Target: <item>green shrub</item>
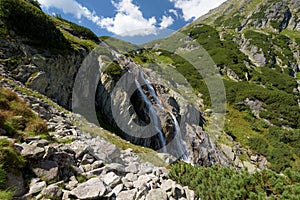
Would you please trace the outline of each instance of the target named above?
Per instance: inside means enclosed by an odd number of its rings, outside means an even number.
[[[299,179],[300,173],[290,170],[291,169],[286,170],[287,176],[277,174],[269,170],[258,171],[253,174],[250,174],[246,171],[242,171],[238,172],[230,168],[215,166],[208,168],[192,166],[185,163],[177,163],[179,164],[172,165],[170,170],[169,177],[180,184],[189,186],[190,189],[194,190],[199,197],[204,200],[225,199],[275,199],[293,199],[300,193],[300,184]]]
[[[15,31],[18,35],[25,36],[30,39],[30,43],[45,48],[50,48],[63,50],[70,49],[70,44],[56,27],[54,23],[49,16],[44,13],[37,7],[31,3],[23,0],[0,0],[0,19],[5,25],[7,29]]]
[[[271,69],[266,67],[262,67],[258,69],[262,72],[258,73],[257,72],[252,74],[253,78],[252,79],[253,81],[261,83],[264,85],[270,85],[272,90],[272,88],[278,88],[276,89],[282,90],[288,93],[293,94],[293,89],[297,87],[298,85],[296,81],[295,81],[293,77],[283,73],[281,73],[274,69]]]
[[[117,62],[113,62],[111,63],[104,69],[104,73],[111,75],[113,78],[117,79],[121,76],[123,71],[121,67],[119,66]]]
[[[207,51],[212,58],[216,65],[221,68],[228,67],[236,73],[239,78],[245,79],[245,72],[248,72],[248,70],[243,61],[249,61],[246,55],[242,53],[239,49],[238,45],[233,41],[233,36],[228,34],[224,34],[224,39],[222,42],[220,39],[219,34],[216,29],[210,26],[201,24],[197,24],[191,28],[183,31],[183,33],[194,39]]]
[[[6,139],[0,139],[0,163],[2,163],[4,168],[8,168],[12,166],[14,166],[14,168],[19,169],[23,167],[24,167],[25,161],[24,159],[16,150],[13,143],[12,143]]]
[[[78,37],[80,37],[86,40],[91,40],[95,42],[99,42],[99,38],[89,29],[85,27],[78,25],[72,22],[66,20],[61,17],[61,15],[56,15],[56,17],[57,19],[67,23],[70,27],[71,30],[68,31],[70,31],[72,35],[74,35]]]
[[[7,174],[2,164],[0,166],[0,189],[4,189],[5,188],[6,178],[6,174]]]

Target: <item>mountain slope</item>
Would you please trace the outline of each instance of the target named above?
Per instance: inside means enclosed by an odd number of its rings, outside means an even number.
[[[58,16],[52,17],[42,12],[34,0],[0,0],[0,54],[1,86],[15,90],[22,96],[31,101],[30,105],[42,118],[47,119],[52,138],[63,139],[58,141],[47,141],[51,144],[72,143],[72,149],[84,144],[83,154],[78,155],[75,149],[70,162],[66,167],[59,159],[61,155],[69,157],[71,150],[64,148],[69,145],[56,146],[49,152],[45,150],[45,154],[37,153],[37,162],[56,162],[62,171],[57,177],[65,182],[64,194],[80,198],[82,187],[90,186],[89,178],[101,186],[102,181],[115,178],[116,182],[104,187],[106,195],[115,195],[122,190],[121,195],[140,195],[144,197],[156,194],[171,195],[176,199],[183,197],[188,199],[188,191],[172,182],[155,182],[157,177],[152,177],[146,188],[138,187],[139,176],[143,177],[150,172],[150,176],[160,173],[149,169],[129,150],[114,154],[115,146],[104,142],[106,149],[101,149],[102,139],[92,138],[76,128],[74,124],[94,134],[98,132],[110,142],[124,149],[131,148],[136,152],[148,153],[141,156],[156,162],[157,155],[169,163],[178,159],[198,166],[178,162],[170,166],[171,172],[169,177],[194,189],[198,196],[204,199],[218,199],[275,198],[294,199],[299,196],[300,147],[299,66],[300,56],[299,52],[300,36],[298,28],[299,4],[297,0],[261,0],[243,1],[231,0],[167,38],[155,41],[140,47],[112,38],[95,36],[90,30],[67,21]],[[9,141],[12,136],[6,134],[15,129],[19,133],[19,128],[13,127],[11,123],[23,118],[13,116],[5,99],[7,95],[3,92],[1,100],[2,111],[10,116],[2,119],[7,130],[3,134]],[[53,110],[52,106],[57,106],[50,99],[70,110],[72,108],[93,122],[100,124],[103,128],[96,127],[76,117],[65,117],[65,112]],[[34,186],[48,187],[42,190],[61,189],[51,181],[37,175],[41,179]],[[20,150],[28,145],[42,147],[45,143],[38,138],[33,141],[24,138],[25,144],[14,143]],[[171,190],[163,191],[156,188],[153,193],[149,188],[165,185],[172,184]],[[104,161],[94,169],[90,162],[95,162],[95,155],[92,151]],[[122,139],[162,152],[158,155],[152,150],[129,143]],[[67,175],[69,166],[80,166]],[[18,103],[9,102],[9,107],[21,107]],[[137,175],[124,175],[124,168]],[[89,73],[93,79],[79,79]],[[106,157],[102,152],[108,150],[112,155]],[[219,164],[224,167],[204,168]],[[11,144],[6,142],[3,148],[10,148]],[[143,169],[136,169],[138,165],[143,165]],[[29,165],[30,170],[37,167]],[[33,92],[25,87],[38,91]],[[73,141],[74,137],[81,142]],[[29,195],[36,196],[39,192]],[[46,95],[49,99],[38,93]]]
[[[298,1],[237,1],[231,0],[178,31],[191,38],[203,47],[211,57],[217,66],[225,84],[227,100],[227,110],[225,126],[223,131],[244,147],[267,157],[270,168],[278,172],[288,167],[299,170],[299,155],[297,155],[298,147],[292,144],[299,139],[300,118],[299,97],[299,51],[297,42],[299,37],[298,25],[299,5]],[[176,58],[176,53],[165,52],[159,49],[159,45],[167,41],[172,44],[172,35],[170,38],[159,40],[146,45],[145,48],[150,50],[140,56],[151,58],[161,59],[163,57],[157,57],[157,52],[164,52],[160,54],[169,58],[168,64],[173,66],[188,79],[197,93],[200,92],[206,106],[210,106],[209,92],[199,72],[181,58]],[[192,52],[192,42],[186,42],[185,51]],[[224,138],[220,138],[220,143],[224,142]],[[286,139],[281,138],[284,134]],[[151,50],[152,45],[155,49]]]

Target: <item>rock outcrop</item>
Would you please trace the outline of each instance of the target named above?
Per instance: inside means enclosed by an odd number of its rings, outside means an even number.
[[[230,165],[230,161],[223,154],[210,139],[207,133],[202,129],[201,124],[204,120],[201,116],[201,112],[197,110],[195,106],[186,102],[183,96],[170,88],[164,84],[164,80],[160,80],[152,70],[148,69],[143,69],[128,58],[116,52],[108,47],[107,49],[114,55],[115,61],[123,69],[122,76],[117,79],[107,72],[103,71],[97,88],[96,99],[96,110],[113,126],[120,129],[122,137],[135,144],[141,145],[152,148],[161,152],[167,152],[176,157],[189,162],[201,165],[210,166],[216,163],[223,165]],[[102,62],[100,55],[99,63],[100,67],[105,68],[106,63]]]
[[[53,54],[44,51],[40,51],[35,48],[24,43],[21,38],[17,38],[13,40],[0,39],[0,51],[1,49],[0,59],[7,60],[5,67],[9,72],[11,76],[20,81],[28,87],[45,95],[62,106],[68,109],[71,109],[72,95],[73,86],[76,75],[85,57],[90,51],[81,48],[79,52],[70,52],[65,55],[61,53]]]
[[[28,187],[20,182],[12,182],[11,187],[16,189],[16,199],[107,199],[124,199],[128,200],[143,199],[155,199],[162,197],[165,199],[186,199],[191,200],[198,199],[193,191],[167,178],[168,170],[163,167],[157,167],[153,164],[142,160],[139,156],[130,149],[122,150],[99,136],[93,138],[90,134],[79,129],[74,123],[81,123],[81,117],[77,115],[58,110],[42,100],[17,91],[19,96],[26,101],[37,114],[44,119],[48,119],[48,127],[52,140],[48,141],[39,137],[28,138],[21,144],[15,143],[16,148],[27,160],[27,170],[21,173],[20,177],[30,179]],[[13,90],[16,87],[24,87],[20,82],[12,81],[1,69],[1,78],[0,86],[8,88]],[[94,125],[88,123],[88,126],[95,127]],[[45,113],[39,113],[42,109]],[[33,174],[27,174],[30,170]],[[102,128],[98,128],[100,132]]]

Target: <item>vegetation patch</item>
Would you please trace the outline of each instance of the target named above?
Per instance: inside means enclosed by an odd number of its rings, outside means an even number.
[[[271,69],[266,67],[262,67],[257,69],[257,72],[253,72],[252,76],[253,76],[252,80],[256,82],[260,83],[264,85],[269,89],[278,89],[286,92],[290,94],[294,94],[293,93],[294,88],[297,88],[298,84],[297,83],[294,79],[295,78],[287,74],[281,73],[274,69]]]
[[[224,80],[225,85],[228,104],[229,103],[233,105],[242,102],[247,98],[256,99],[265,103],[263,107],[265,110],[260,113],[260,117],[269,120],[273,124],[279,126],[286,126],[294,128],[300,128],[300,109],[297,102],[296,98],[292,95],[280,90],[270,90],[257,85],[245,82],[240,82],[238,83],[230,81]]]
[[[0,128],[4,131],[2,131],[1,135],[6,136],[18,138],[23,137],[35,135],[44,134],[48,132],[46,122],[42,120],[32,112],[30,108],[26,104],[24,101],[18,98],[17,94],[7,89],[0,88]]]
[[[85,27],[78,25],[72,22],[66,20],[61,17],[61,15],[56,15],[56,18],[65,24],[67,24],[67,27],[71,29],[65,29],[70,31],[69,32],[73,35],[76,36],[85,40],[91,40],[97,43],[98,41],[99,43],[99,38],[89,29]]]
[[[204,200],[225,199],[298,199],[300,192],[300,173],[287,169],[280,175],[270,170],[258,171],[252,174],[250,174],[246,171],[239,172],[232,169],[215,165],[215,166],[208,168],[192,166],[185,163],[177,163],[179,164],[172,165],[170,170],[169,177],[180,184],[189,186],[190,189],[194,190],[199,197]]]
[[[23,0],[1,0],[0,5],[0,24],[4,24],[1,28],[7,31],[0,31],[7,34],[10,32],[7,30],[13,30],[16,34],[27,37],[29,39],[28,43],[44,48],[57,49],[57,46],[61,50],[65,50],[70,49],[70,44],[56,27],[50,17],[44,13],[37,7],[31,3]],[[26,24],[26,26],[23,25]]]

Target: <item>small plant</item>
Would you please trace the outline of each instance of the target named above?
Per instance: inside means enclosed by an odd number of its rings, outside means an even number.
[[[88,180],[87,179],[85,176],[81,175],[77,176],[76,178],[79,183],[82,183]]]
[[[120,77],[121,76],[123,71],[121,67],[117,64],[119,63],[113,62],[111,63],[104,69],[104,73],[105,73],[112,76],[112,77],[116,79]]]

